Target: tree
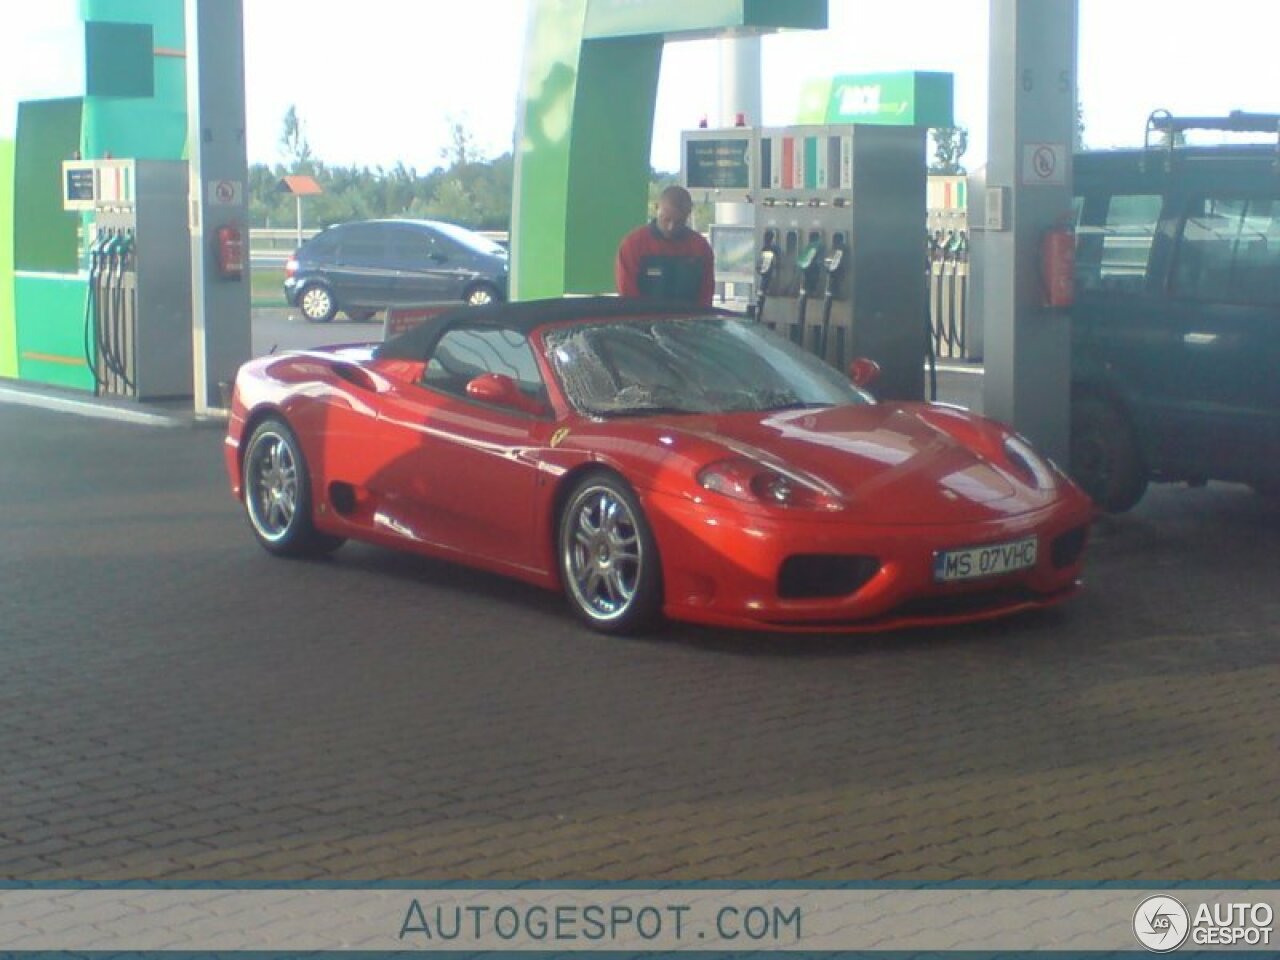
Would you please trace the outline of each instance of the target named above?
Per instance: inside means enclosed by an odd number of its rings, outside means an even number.
[[[289,162],[290,172],[312,172],[312,150],[306,137],[295,105],[290,105],[284,117],[282,134],[280,140],[280,151]]]
[[[931,130],[934,147],[934,162],[929,165],[929,172],[935,174],[961,175],[967,172],[960,161],[968,148],[968,130],[963,127],[939,127]]]
[[[476,146],[474,136],[466,125],[465,120],[450,114],[447,118],[451,143],[440,151],[442,159],[448,162],[450,169],[464,167],[481,159]]]

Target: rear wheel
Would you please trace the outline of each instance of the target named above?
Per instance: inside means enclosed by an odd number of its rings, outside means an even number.
[[[284,556],[317,556],[327,554],[342,545],[344,539],[319,532],[313,525],[309,472],[296,436],[282,418],[271,417],[260,424],[251,435],[243,461],[243,488],[246,511],[252,529],[260,544],[270,552]]]
[[[327,287],[317,284],[313,284],[304,288],[298,299],[298,304],[305,319],[310,322],[325,323],[330,322],[337,312],[337,304],[331,292]]]
[[[1146,471],[1128,420],[1113,404],[1094,395],[1086,395],[1072,400],[1070,453],[1072,476],[1099,507],[1109,512],[1120,513],[1129,510],[1139,502],[1147,487]]]
[[[561,576],[568,599],[578,617],[594,630],[615,634],[639,632],[655,622],[661,607],[661,572],[657,547],[638,501],[625,481],[613,474],[595,473],[583,478],[570,494],[559,522],[558,548]]]

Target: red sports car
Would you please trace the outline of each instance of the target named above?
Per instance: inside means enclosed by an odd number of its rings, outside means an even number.
[[[1093,507],[1065,475],[1005,426],[948,406],[877,402],[835,370],[762,326],[724,312],[677,309],[612,298],[585,298],[454,309],[377,346],[339,347],[264,357],[246,364],[238,375],[225,451],[231,484],[261,545],[277,555],[320,555],[353,538],[425,553],[563,590],[578,617],[605,632],[635,631],[659,618],[768,629],[826,631],[867,630],[983,619],[1058,602],[1076,590]]]

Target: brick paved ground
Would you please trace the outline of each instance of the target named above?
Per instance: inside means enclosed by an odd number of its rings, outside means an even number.
[[[146,429],[0,405],[0,877],[28,879],[821,879],[1275,880],[1280,859],[1280,508],[1236,487],[1155,491],[1135,514],[1104,524],[1092,551],[1088,591],[1065,609],[998,625],[876,638],[771,638],[680,628],[646,640],[609,640],[576,627],[555,596],[456,568],[351,544],[328,563],[273,561],[254,545],[223,482],[216,429]]]

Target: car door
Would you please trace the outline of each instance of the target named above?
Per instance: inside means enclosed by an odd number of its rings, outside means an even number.
[[[1165,442],[1161,434],[1167,427],[1177,432],[1169,417],[1180,401],[1171,373],[1180,348],[1176,331],[1170,321],[1165,285],[1172,229],[1163,217],[1165,198],[1160,190],[1137,179],[1088,191],[1081,197],[1077,228],[1076,295],[1072,312],[1072,370],[1076,386],[1120,396],[1136,427],[1135,432],[1150,457]]]
[[[395,228],[392,251],[397,271],[396,299],[401,304],[431,302],[458,299],[452,291],[449,269],[450,255],[443,238],[427,227],[403,225]]]
[[[396,281],[396,272],[390,260],[387,225],[378,223],[357,223],[344,226],[340,238],[333,275],[334,291],[340,305],[379,308],[391,302]]]
[[[1179,452],[1189,473],[1243,479],[1280,476],[1280,190],[1267,194],[1229,188],[1196,193],[1185,199],[1170,280],[1170,323],[1175,335],[1174,364],[1170,371],[1178,398],[1177,413],[1182,429]]]
[[[544,449],[554,425],[549,414],[544,417],[469,399],[465,385],[479,374],[498,373],[512,378],[527,397],[545,402],[545,386],[526,336],[514,330],[477,326],[456,328],[446,332],[434,348],[420,383],[398,387],[383,399],[380,417],[391,430],[383,433],[399,437],[400,450],[378,478],[392,516],[410,535],[467,556],[480,557],[519,569],[539,569],[542,543],[549,532],[535,529],[535,489],[539,482],[539,451]]]

